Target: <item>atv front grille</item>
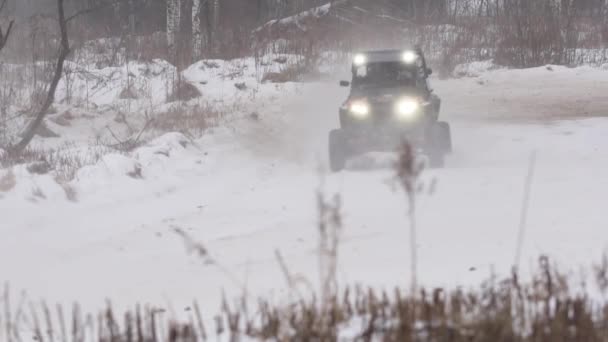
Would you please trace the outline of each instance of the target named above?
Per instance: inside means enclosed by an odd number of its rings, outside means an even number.
[[[370,105],[370,118],[373,122],[381,124],[384,123],[396,122],[397,121],[394,104],[389,102],[384,103],[374,103]]]

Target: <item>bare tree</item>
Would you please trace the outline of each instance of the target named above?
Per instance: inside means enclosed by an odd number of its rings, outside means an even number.
[[[167,0],[166,24],[167,40],[170,54],[175,60],[177,52],[177,40],[176,38],[179,31],[181,20],[181,0]]]
[[[5,47],[12,30],[14,22],[12,19],[9,23],[8,27],[5,33],[0,25],[0,51],[2,51],[4,47]],[[1,14],[7,2],[7,0],[3,0],[0,6],[0,12]]]
[[[23,151],[29,144],[35,136],[37,131],[40,127],[49,109],[54,101],[55,94],[59,83],[63,74],[64,64],[70,52],[70,48],[68,32],[68,21],[75,16],[66,19],[64,8],[64,0],[57,0],[57,4],[59,28],[61,39],[58,56],[53,77],[49,88],[48,89],[46,98],[42,106],[37,113],[33,121],[30,122],[22,136],[22,139],[15,145],[9,148],[10,153],[17,154]]]
[[[192,38],[193,42],[192,57],[194,61],[198,60],[201,56],[202,52],[202,38],[203,38],[201,30],[201,18],[202,0],[193,0],[192,7]]]
[[[212,51],[215,55],[219,53],[219,36],[220,14],[220,0],[211,0],[211,6],[210,11],[211,9],[210,20],[211,22],[209,36],[210,34],[210,42]]]

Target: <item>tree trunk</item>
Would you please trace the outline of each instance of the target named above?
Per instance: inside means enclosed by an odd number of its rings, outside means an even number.
[[[210,0],[211,2],[210,29],[211,29],[209,34],[211,47],[213,54],[217,56],[219,52],[219,37],[218,31],[219,33],[220,13],[220,0]]]
[[[180,28],[181,18],[181,0],[167,0],[166,30],[167,34],[167,39],[170,56],[175,59],[177,51],[176,37],[178,33]]]
[[[260,24],[265,17],[265,13],[263,12],[264,6],[264,0],[257,0],[256,13],[257,14],[256,17],[257,21],[255,22],[258,24]]]
[[[69,36],[68,38],[67,22],[64,10],[64,0],[57,0],[58,14],[58,18],[61,37],[61,44],[53,78],[47,93],[47,96],[43,105],[37,114],[35,119],[29,124],[22,137],[22,140],[17,144],[9,148],[9,152],[17,154],[23,151],[29,144],[42,124],[47,113],[54,100],[56,90],[63,74],[64,63],[70,53]]]
[[[128,21],[129,33],[133,35],[134,33],[135,35],[135,25],[136,27],[135,18],[135,7],[134,0],[129,0],[128,5]]]
[[[602,9],[601,13],[602,17],[602,47],[606,48],[608,45],[608,0],[604,0],[602,3]]]
[[[192,9],[192,41],[193,45],[192,54],[193,60],[196,61],[200,59],[202,55],[202,37],[203,39],[201,28],[201,0],[193,0]]]

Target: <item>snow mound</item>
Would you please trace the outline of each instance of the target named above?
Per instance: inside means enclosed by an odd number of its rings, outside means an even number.
[[[494,70],[499,67],[494,64],[493,60],[488,60],[484,61],[480,61],[468,63],[460,64],[456,66],[452,74],[457,77],[478,77],[489,71]]]
[[[143,160],[152,155],[164,155],[168,157],[176,150],[183,150],[190,144],[190,140],[185,135],[175,132],[165,134],[160,137],[155,139],[144,146],[136,150],[135,155],[136,159]]]
[[[162,175],[166,173],[167,165],[170,159],[184,157],[186,149],[190,144],[189,139],[180,133],[168,133],[156,139],[141,147],[134,152],[134,157],[143,167],[142,173],[145,179],[157,176],[162,177]]]
[[[142,177],[142,166],[137,160],[121,154],[114,153],[103,156],[97,164],[90,166],[86,166],[79,170],[76,177],[79,183],[84,184],[88,182],[94,182],[99,184],[105,181],[111,182],[114,178],[129,178],[136,179]]]

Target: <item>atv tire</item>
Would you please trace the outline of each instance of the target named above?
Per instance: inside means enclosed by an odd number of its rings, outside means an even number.
[[[450,125],[446,122],[437,122],[436,126],[437,132],[437,137],[440,141],[440,145],[446,153],[452,153],[453,149],[451,131]]]
[[[451,130],[449,124],[445,122],[437,122],[432,128],[431,130],[429,146],[427,148],[427,154],[430,168],[443,168],[445,165],[445,156],[452,152]]]
[[[444,167],[445,165],[445,154],[440,151],[429,151],[428,156],[428,167],[432,169],[439,169]]]
[[[329,134],[329,156],[330,168],[332,172],[338,172],[343,170],[349,157],[344,131],[340,130],[332,130]]]

